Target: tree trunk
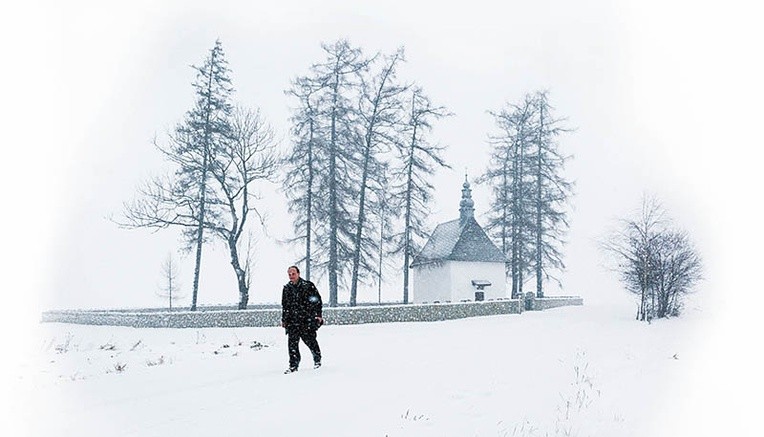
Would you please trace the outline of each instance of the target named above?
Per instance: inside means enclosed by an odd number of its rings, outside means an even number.
[[[524,125],[521,125],[520,140],[519,146],[520,150],[518,173],[518,214],[519,224],[517,228],[518,242],[518,297],[522,299],[523,295],[524,272],[526,267],[526,259],[524,251],[525,247],[525,239],[523,226],[525,222],[525,211],[523,207],[525,195],[525,188],[523,178],[525,171],[524,167],[525,153],[525,146],[526,146]]]
[[[507,197],[510,190],[509,183],[507,179],[509,170],[507,167],[510,157],[508,152],[502,165],[502,219],[501,226],[502,252],[506,257],[510,248],[508,242],[508,235],[511,231],[508,227],[509,212],[508,211]],[[505,261],[505,284],[507,277],[511,277],[514,284],[514,277],[512,267],[512,259],[510,253],[510,261]],[[514,298],[515,293],[513,288],[510,295]]]
[[[356,236],[356,244],[353,262],[353,269],[351,283],[350,305],[355,307],[357,298],[357,288],[360,263],[360,257],[362,245],[362,239],[363,225],[365,221],[365,197],[367,185],[369,169],[369,163],[371,159],[373,149],[374,133],[379,113],[379,109],[382,93],[395,64],[394,60],[385,72],[375,95],[371,118],[369,120],[366,131],[365,140],[365,153],[362,174],[359,211],[357,223]]]
[[[410,232],[411,212],[411,202],[413,186],[413,167],[416,139],[417,126],[415,125],[413,130],[408,164],[405,214],[404,227],[404,257],[403,274],[404,278],[403,295],[403,303],[407,305],[409,298],[409,267],[411,247],[411,236]]]
[[[364,220],[365,222],[365,204],[366,186],[368,178],[368,168],[371,155],[371,132],[372,126],[367,131],[365,153],[363,166],[359,200],[359,211],[356,225],[355,244],[353,259],[350,299],[350,305],[355,307],[357,298],[357,287],[360,262],[360,257],[362,242],[361,242]],[[372,124],[374,119],[373,115]]]
[[[247,283],[246,272],[242,269],[240,265],[236,239],[232,236],[228,238],[228,243],[231,259],[231,263],[236,275],[240,298],[239,300],[238,309],[242,310],[247,308],[249,295],[249,288]]]
[[[360,260],[361,242],[363,226],[365,219],[365,199],[366,185],[368,177],[368,163],[370,156],[369,146],[367,146],[366,156],[364,160],[360,194],[359,199],[359,211],[356,229],[356,246],[354,250],[350,297],[350,305],[355,307],[357,298],[357,288]]]
[[[518,202],[519,191],[518,189],[519,167],[518,158],[519,154],[517,148],[517,141],[513,146],[514,150],[513,157],[512,199],[511,206],[512,221],[511,230],[512,236],[511,253],[512,275],[512,292],[511,297],[514,299],[518,298],[519,293],[518,280],[519,282],[518,269],[519,260],[518,247],[518,238],[519,240],[518,223],[520,218]]]
[[[195,264],[193,284],[192,303],[190,308],[191,312],[197,310],[197,301],[202,251],[203,240],[204,222],[205,208],[206,200],[205,196],[206,186],[206,178],[207,156],[206,152],[203,162],[204,168],[202,172],[202,177],[201,190],[199,206],[200,210],[199,215],[199,221],[197,231],[196,247]]]
[[[330,211],[329,262],[328,270],[329,278],[329,306],[333,307],[337,306],[338,301],[337,272],[338,268],[337,245],[338,231],[337,218],[337,214],[336,159],[337,138],[336,131],[336,121],[337,115],[336,111],[339,80],[339,73],[335,73],[335,80],[333,92],[333,100],[331,118],[331,129],[329,153],[329,213]]]
[[[310,130],[308,146],[308,174],[307,197],[307,208],[306,231],[306,247],[305,276],[306,280],[310,281],[311,273],[311,243],[312,208],[313,180],[313,146],[314,124],[313,120],[311,118],[310,125]]]
[[[382,304],[381,303],[382,274],[383,258],[383,244],[384,238],[385,220],[383,216],[382,223],[380,227],[380,243],[379,248],[378,271],[378,303]]]
[[[215,52],[213,51],[211,55],[210,70],[207,88],[207,99],[205,109],[204,142],[203,147],[203,160],[201,181],[200,188],[199,215],[199,220],[197,232],[195,268],[194,273],[192,304],[190,310],[194,312],[197,308],[197,302],[200,271],[203,240],[204,225],[206,202],[206,186],[207,172],[210,158],[210,120],[213,71],[213,65],[215,65]]]
[[[542,236],[543,232],[542,225],[541,209],[542,173],[543,133],[543,105],[539,113],[540,126],[538,132],[538,146],[536,188],[536,284],[536,294],[539,299],[544,297],[542,281]]]

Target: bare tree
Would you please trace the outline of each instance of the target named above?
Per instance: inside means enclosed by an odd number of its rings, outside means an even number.
[[[478,178],[478,182],[488,182],[492,189],[491,209],[488,214],[489,218],[486,229],[492,236],[500,241],[502,251],[509,259],[507,273],[512,282],[511,295],[513,299],[523,294],[524,273],[529,272],[532,264],[530,247],[534,222],[533,199],[534,195],[532,173],[533,164],[531,150],[536,137],[536,126],[535,122],[536,106],[533,97],[527,94],[520,104],[508,104],[498,112],[489,111],[495,120],[499,133],[488,136],[492,146],[490,163],[485,173]]]
[[[614,257],[615,264],[613,268],[619,275],[627,290],[639,296],[639,304],[636,316],[638,320],[649,321],[655,317],[668,317],[680,315],[682,299],[702,277],[702,265],[699,255],[692,245],[686,232],[675,228],[658,201],[652,197],[645,196],[642,201],[641,210],[635,217],[620,220],[618,228],[601,243],[602,250]]]
[[[383,187],[384,170],[388,167],[382,161],[381,156],[384,152],[391,149],[397,142],[397,132],[401,127],[404,106],[400,98],[407,87],[398,83],[396,75],[398,64],[404,60],[403,48],[392,55],[386,58],[381,70],[371,81],[363,81],[358,111],[360,122],[363,130],[362,143],[360,147],[361,156],[360,183],[355,235],[353,240],[354,244],[350,290],[350,306],[356,305],[359,276],[361,269],[372,273],[375,269],[370,260],[379,249],[368,225],[371,223],[369,211],[381,211],[385,193],[380,188],[371,192],[378,196],[368,196],[367,190],[370,186]]]
[[[304,275],[307,280],[311,280],[311,270],[314,254],[312,249],[313,233],[317,215],[321,210],[314,205],[319,199],[317,191],[320,180],[319,171],[326,166],[322,161],[324,147],[321,142],[323,138],[319,93],[320,83],[309,77],[302,77],[292,81],[292,86],[285,94],[298,98],[299,104],[291,115],[293,143],[292,151],[285,157],[284,163],[286,170],[283,183],[289,201],[287,206],[294,217],[293,225],[297,236],[288,242],[304,242],[305,256],[297,262],[304,262]]]
[[[173,302],[185,298],[185,295],[180,293],[180,283],[178,282],[179,270],[171,254],[170,253],[162,265],[162,284],[160,284],[157,294],[160,297],[168,300],[168,307],[171,311],[173,307]]]
[[[398,165],[394,172],[394,198],[388,202],[399,207],[403,216],[402,231],[392,236],[395,242],[395,246],[391,253],[403,255],[403,303],[409,303],[409,262],[421,247],[421,242],[426,240],[426,227],[425,220],[429,213],[429,205],[435,188],[429,180],[438,168],[451,168],[442,157],[442,152],[446,148],[429,142],[428,135],[432,130],[434,121],[453,115],[444,106],[435,106],[420,87],[412,87],[406,127],[402,133],[405,137],[398,144]]]
[[[386,168],[381,174],[380,186],[376,188],[376,195],[380,202],[377,214],[379,219],[378,228],[378,235],[376,272],[374,276],[378,287],[378,303],[382,302],[382,294],[383,272],[393,266],[391,260],[393,259],[387,255],[393,252],[394,239],[393,238],[394,234],[395,219],[401,215],[398,207],[395,202],[395,193],[393,192],[391,172]]]
[[[362,142],[357,120],[357,102],[361,78],[371,61],[364,56],[361,49],[352,47],[347,40],[341,39],[332,44],[321,44],[327,58],[323,62],[312,64],[310,75],[300,79],[296,82],[309,84],[314,95],[310,100],[302,99],[301,106],[314,102],[312,106],[315,116],[307,116],[315,121],[313,134],[320,133],[322,138],[311,141],[316,165],[320,165],[316,172],[310,173],[313,177],[310,187],[315,191],[299,193],[298,189],[304,190],[309,185],[303,181],[286,180],[285,184],[290,200],[312,198],[321,199],[315,202],[303,201],[301,207],[311,206],[311,218],[316,220],[316,225],[311,224],[311,237],[316,247],[326,258],[315,264],[315,251],[310,252],[312,268],[319,267],[329,274],[329,306],[336,306],[338,302],[338,284],[349,270],[353,252],[353,240],[355,228],[354,210],[357,206],[358,191],[359,146]],[[305,166],[304,162],[290,160],[290,166]],[[293,118],[293,122],[306,119],[307,113]],[[298,234],[304,233],[308,227],[301,225],[296,230]],[[292,172],[302,178],[306,173]],[[301,215],[305,211],[293,210]],[[299,90],[302,96],[306,90]],[[290,190],[291,185],[297,188]]]
[[[253,185],[256,181],[274,181],[279,160],[275,150],[275,143],[273,130],[265,121],[259,110],[255,111],[238,107],[234,112],[231,121],[231,140],[223,144],[211,170],[221,202],[211,205],[212,216],[208,227],[227,244],[231,264],[237,279],[239,294],[239,309],[246,309],[249,297],[249,281],[246,264],[240,259],[239,244],[250,214],[254,212],[262,224],[265,218],[263,211],[259,210],[254,202],[257,198]]]
[[[543,285],[545,279],[551,279],[560,282],[552,273],[553,270],[561,270],[565,268],[561,248],[564,243],[563,237],[569,226],[566,209],[572,193],[572,183],[565,179],[563,175],[564,165],[570,157],[562,154],[559,150],[558,137],[569,130],[561,125],[563,120],[555,118],[552,114],[553,109],[548,101],[547,92],[536,92],[533,96],[536,107],[536,136],[530,157],[532,178],[531,182],[535,191],[533,199],[535,219],[531,231],[535,238],[531,245],[534,252],[533,265],[536,275],[536,295],[540,298],[544,296]]]
[[[117,222],[121,227],[133,229],[138,228],[164,229],[172,226],[181,228],[187,244],[186,249],[191,250],[195,246],[195,262],[191,310],[196,310],[200,275],[202,248],[207,239],[203,231],[216,221],[213,213],[208,211],[209,205],[219,201],[208,185],[211,174],[211,168],[215,163],[218,151],[230,140],[230,128],[229,119],[232,107],[229,101],[232,90],[226,59],[220,41],[216,42],[201,67],[193,67],[197,72],[197,78],[193,84],[196,94],[195,106],[188,111],[184,121],[178,124],[169,137],[168,146],[163,146],[155,141],[155,145],[176,168],[172,177],[155,177],[138,189],[138,197],[131,203],[124,203],[123,218]]]
[[[654,261],[655,265],[654,286],[654,291],[656,295],[656,302],[652,305],[656,317],[663,318],[680,315],[682,308],[682,297],[692,291],[692,287],[702,278],[702,263],[699,255],[693,246],[685,230],[669,229],[662,233],[658,239]]]
[[[179,126],[179,132],[192,138],[191,156],[201,154],[201,160],[196,159],[190,163],[184,156],[183,160],[189,166],[180,168],[179,172],[188,179],[189,186],[198,185],[197,229],[195,238],[196,252],[191,310],[196,310],[201,261],[202,247],[204,242],[205,214],[207,203],[207,185],[209,168],[215,160],[215,151],[227,140],[230,130],[228,119],[231,109],[229,97],[233,90],[228,73],[227,62],[220,42],[218,39],[202,67],[195,67],[198,73],[197,81],[194,85],[197,91],[197,100],[195,108],[188,113],[186,124]],[[170,156],[178,156],[188,152],[182,148],[178,150],[168,150]]]
[[[628,290],[639,295],[640,304],[637,313],[637,319],[645,321],[651,319],[653,313],[649,311],[651,298],[652,270],[654,251],[661,231],[666,225],[665,213],[654,198],[643,197],[640,213],[634,218],[621,219],[619,228],[604,244],[604,248],[611,253],[618,256],[616,269],[619,273],[622,281]]]
[[[350,304],[356,305],[360,282],[372,278],[381,283],[385,255],[404,253],[405,299],[408,300],[408,259],[416,250],[415,238],[425,232],[423,223],[433,187],[426,181],[437,166],[446,166],[440,155],[442,147],[430,145],[426,138],[433,120],[449,115],[443,108],[433,106],[419,88],[412,94],[410,108],[403,94],[412,87],[397,81],[397,68],[403,60],[403,48],[387,57],[365,57],[361,49],[352,47],[347,40],[340,40],[330,45],[321,44],[327,56],[325,61],[312,65],[310,74],[294,81],[287,93],[299,99],[299,105],[292,113],[293,150],[286,162],[287,172],[284,185],[289,201],[290,212],[294,213],[295,241],[305,242],[305,263],[308,271],[328,272],[329,278],[329,306],[337,305],[337,289],[349,276]],[[405,232],[396,232],[397,218],[405,212]],[[371,76],[368,72],[377,59],[383,59],[380,70]]]
[[[329,56],[326,63],[316,69],[326,87],[327,101],[331,102],[328,108],[329,123],[328,154],[328,204],[329,233],[328,237],[329,255],[328,265],[330,306],[337,306],[338,280],[341,270],[342,259],[349,259],[352,252],[349,240],[352,234],[353,223],[347,203],[351,203],[356,198],[353,189],[348,186],[353,177],[349,173],[354,158],[352,145],[358,143],[352,121],[354,112],[347,95],[348,89],[357,88],[360,76],[368,67],[370,60],[365,59],[360,49],[352,48],[347,40],[340,40],[332,46],[323,46]],[[348,239],[343,245],[342,234]]]

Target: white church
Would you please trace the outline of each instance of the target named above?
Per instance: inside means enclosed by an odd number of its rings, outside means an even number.
[[[460,205],[460,215],[459,219],[439,224],[420,253],[416,256],[411,264],[413,271],[413,303],[476,301],[508,297],[505,276],[505,265],[507,259],[500,249],[496,247],[474,217],[474,202],[471,197],[470,185],[465,176]]]

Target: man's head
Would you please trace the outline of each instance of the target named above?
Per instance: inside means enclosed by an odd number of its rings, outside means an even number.
[[[300,277],[300,272],[298,267],[293,265],[289,267],[287,272],[288,272],[289,279],[293,284],[297,283]]]

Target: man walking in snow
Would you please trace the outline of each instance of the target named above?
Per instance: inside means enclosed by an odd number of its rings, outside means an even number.
[[[289,282],[283,287],[282,296],[282,325],[285,329],[288,337],[289,367],[284,373],[297,372],[301,358],[298,345],[301,338],[313,354],[314,368],[319,368],[321,364],[321,353],[317,339],[317,330],[324,322],[322,315],[322,302],[320,294],[312,282],[300,278],[300,272],[298,266],[289,266],[288,271]]]

